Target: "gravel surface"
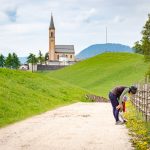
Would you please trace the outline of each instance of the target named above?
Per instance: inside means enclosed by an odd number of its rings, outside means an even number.
[[[128,131],[124,125],[115,125],[114,119],[112,115],[112,109],[110,103],[77,103],[75,104],[59,108],[55,110],[47,112],[14,124],[0,129],[0,150],[131,150],[133,149],[129,140]]]

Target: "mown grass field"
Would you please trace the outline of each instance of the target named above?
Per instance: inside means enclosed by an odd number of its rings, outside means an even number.
[[[6,69],[0,69],[0,127],[4,126],[13,122],[24,119],[31,116],[35,115],[57,107],[60,106],[69,104],[80,101],[84,101],[84,96],[87,91],[72,85],[56,79],[47,76],[47,77],[42,74],[33,73],[29,72],[18,71]]]
[[[109,90],[115,86],[123,84],[124,85],[128,85],[132,84],[137,81],[142,80],[147,69],[148,64],[144,63],[143,57],[142,55],[127,53],[105,53],[89,59],[88,59],[71,66],[65,68],[60,70],[48,72],[38,72],[34,73],[14,70],[4,69],[0,69],[0,127],[26,118],[46,111],[55,108],[59,106],[70,104],[76,102],[85,100],[85,94],[90,92],[98,95],[107,97]]]
[[[148,63],[144,63],[144,59],[142,55],[131,53],[103,53],[105,54],[98,55],[89,59],[80,62],[72,66],[64,68],[60,70],[55,71],[46,73],[46,76],[51,76],[58,79],[62,80],[89,90],[92,92],[102,96],[107,97],[107,93],[114,87],[120,85],[124,85],[128,86],[137,82],[143,79],[146,71],[148,67]]]

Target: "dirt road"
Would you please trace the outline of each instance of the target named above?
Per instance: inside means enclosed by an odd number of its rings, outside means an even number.
[[[125,125],[115,125],[114,120],[112,114],[111,105],[108,103],[77,103],[72,105],[59,108],[55,110],[47,112],[43,114],[28,119],[9,126],[5,128],[0,129],[0,150],[44,150],[132,150],[131,144],[129,140],[128,132]]]

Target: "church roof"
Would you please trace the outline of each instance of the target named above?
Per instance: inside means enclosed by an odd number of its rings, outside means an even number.
[[[51,16],[51,19],[49,29],[55,29],[53,18],[52,14]]]
[[[62,53],[75,53],[74,49],[74,45],[56,45],[55,48],[55,52]]]

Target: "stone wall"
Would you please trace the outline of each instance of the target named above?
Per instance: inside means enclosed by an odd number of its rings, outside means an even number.
[[[37,69],[38,71],[42,70],[40,71],[47,70],[55,70],[60,69],[65,67],[67,66],[60,65],[62,66],[58,65],[44,65],[39,64],[37,65]]]
[[[57,66],[66,66],[71,65],[77,63],[74,61],[49,61],[48,60],[47,65],[51,65],[50,66],[52,65]]]

